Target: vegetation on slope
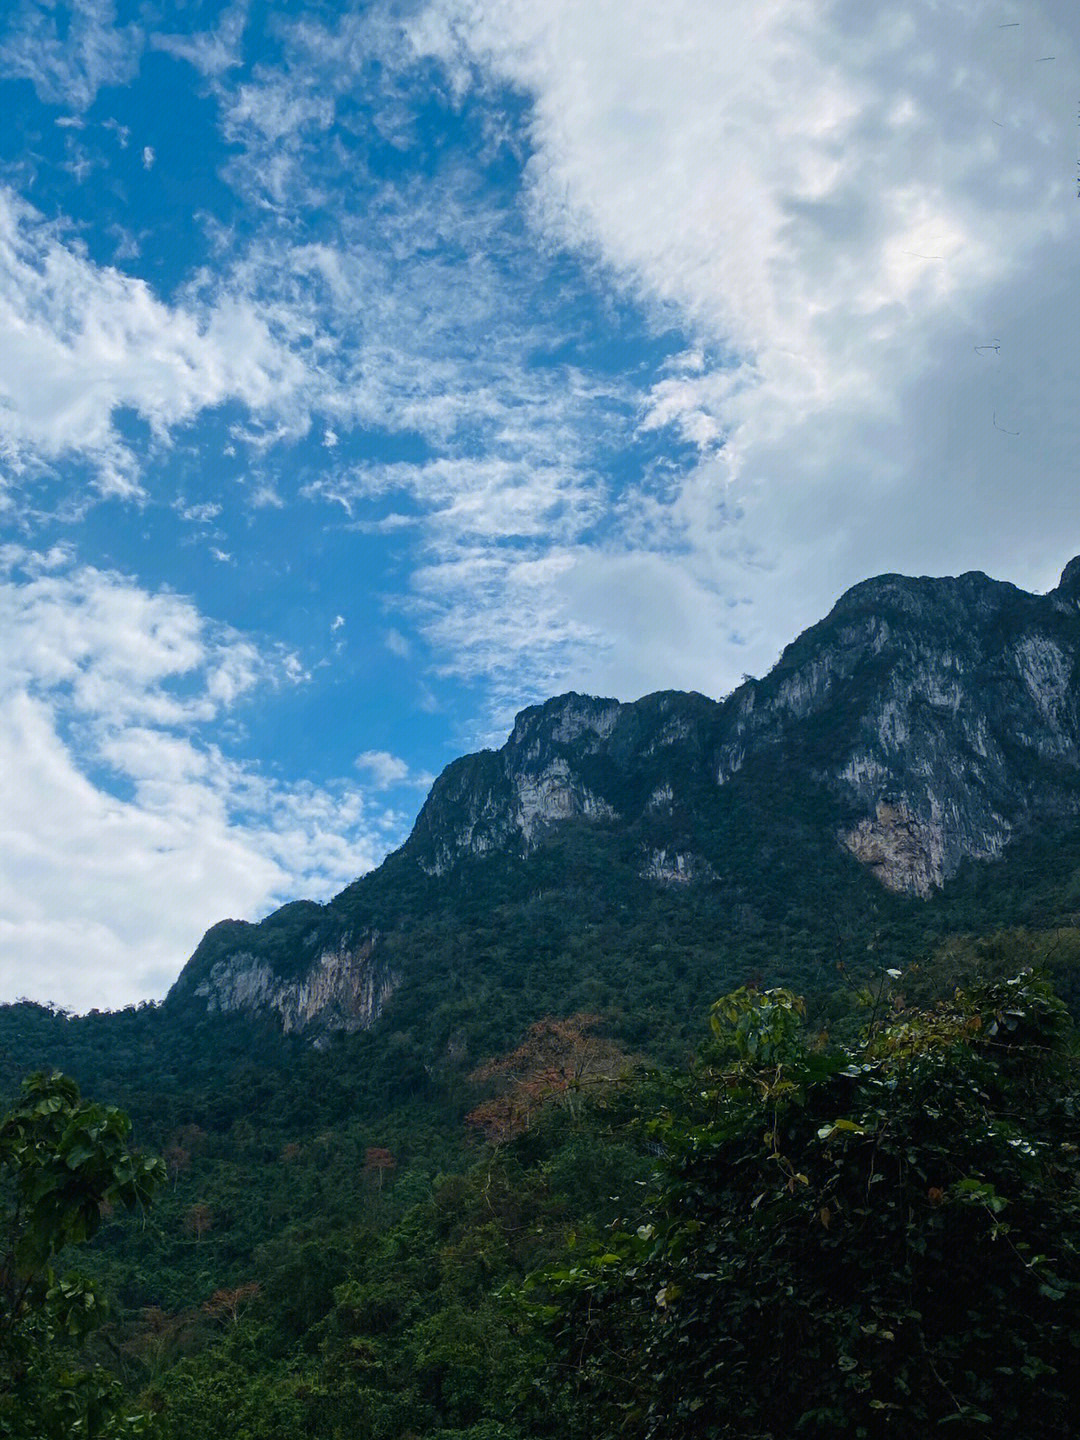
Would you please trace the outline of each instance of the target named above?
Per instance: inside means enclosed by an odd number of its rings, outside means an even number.
[[[927,968],[856,995],[837,1027],[847,1042],[796,1024],[803,1006],[788,992],[739,990],[712,1008],[714,1036],[687,1067],[642,1071],[588,1015],[543,1023],[465,1083],[456,1111],[414,1104],[363,1120],[347,1111],[309,1125],[286,1104],[236,1114],[225,1131],[187,1122],[165,1138],[167,1181],[138,1227],[106,1214],[89,1270],[116,1299],[108,1323],[78,1341],[84,1374],[102,1362],[133,1399],[126,1409],[172,1440],[227,1433],[241,1440],[406,1440],[534,1440],[554,1436],[679,1436],[715,1440],[795,1434],[918,1435],[947,1420],[956,1434],[982,1435],[990,1424],[1037,1438],[1073,1435],[1078,1417],[1068,1381],[1080,1348],[1080,1171],[1077,1144],[1077,1052],[1066,1010],[1037,977],[974,981],[966,992],[912,1007],[905,987],[931,984]],[[994,960],[1005,964],[1010,941],[999,935]]]
[[[533,1306],[555,1331],[561,1363],[559,1398],[571,1389],[572,1435],[731,1440],[795,1434],[918,1437],[947,1422],[955,1433],[1064,1437],[1076,1431],[1075,1369],[1080,1358],[1080,1147],[1077,1143],[1078,1053],[1067,1011],[1045,982],[1028,974],[979,985],[930,1010],[909,1010],[898,997],[870,1021],[857,1045],[837,1048],[801,1038],[801,1003],[787,991],[735,992],[712,1007],[715,1041],[690,1071],[671,1080],[663,1103],[645,1129],[661,1153],[650,1196],[599,1242],[539,1278],[550,1303]]]
[[[1080,995],[1080,834],[1065,832],[1015,842],[997,865],[971,865],[939,897],[925,903],[884,894],[838,852],[784,891],[809,852],[795,837],[782,867],[764,871],[756,892],[726,896],[723,879],[678,893],[646,885],[581,827],[572,826],[518,868],[475,864],[409,934],[416,971],[371,1032],[333,1037],[321,1048],[244,1017],[202,1017],[180,1005],[74,1018],[30,1003],[0,1009],[0,1088],[12,1103],[27,1070],[60,1068],[131,1113],[139,1143],[163,1157],[168,1178],[140,1223],[107,1212],[78,1269],[112,1300],[106,1323],[74,1343],[80,1368],[108,1376],[172,1439],[371,1436],[373,1440],[539,1440],[589,1426],[648,1425],[648,1407],[619,1407],[653,1383],[642,1358],[676,1332],[674,1300],[655,1306],[668,1255],[655,1256],[656,1289],[640,1292],[640,1350],[621,1356],[622,1397],[600,1395],[595,1365],[568,1366],[568,1355],[594,1355],[570,1289],[548,1278],[554,1324],[513,1299],[531,1275],[589,1269],[591,1254],[610,1255],[610,1324],[636,1294],[616,1279],[641,1226],[659,1225],[681,1154],[669,1131],[707,1068],[715,1081],[725,1063],[716,1051],[694,1060],[702,1006],[712,994],[784,984],[806,996],[809,1076],[792,1113],[807,1122],[778,1151],[809,1184],[796,1183],[792,1228],[806,1245],[772,1250],[751,1232],[749,1253],[779,1281],[786,1264],[807,1275],[807,1315],[824,1306],[816,1354],[836,1393],[792,1380],[783,1401],[873,1425],[856,1406],[902,1404],[880,1384],[903,1374],[900,1342],[864,1340],[895,1359],[862,1390],[864,1350],[836,1350],[844,1306],[819,1290],[822,1258],[876,1232],[877,1214],[851,1219],[866,1157],[917,1118],[919,1091],[940,1059],[948,1084],[985,1073],[986,1105],[956,1112],[912,1142],[963,1151],[977,1121],[1006,1104],[1021,1137],[1043,1144],[1056,1104],[1061,1139],[1074,1135],[1072,1062],[1003,1072],[970,1034],[895,1077],[907,1108],[890,1118],[887,1136],[815,1138],[836,1118],[862,1124],[870,1090],[892,1061],[860,1048],[868,1019],[884,1044],[876,976],[899,967],[908,1025],[962,1025],[952,995],[1041,966],[1075,1013]],[[970,1160],[964,1173],[926,1178],[914,1241],[984,1244],[992,1260],[1012,1253],[1008,1241],[1038,1245],[1054,1264],[1029,1271],[1074,1283],[1069,1261],[1030,1226],[1016,1148]],[[1000,1310],[985,1315],[988,1378],[972,1359],[980,1386],[1001,1366],[1020,1373],[1010,1392],[989,1392],[995,1408],[1030,1385],[1024,1364],[1059,1366],[1060,1354],[1021,1326],[1025,1356],[1000,1357],[1012,1345],[1010,1276],[996,1276]],[[744,1099],[744,1183],[785,1174],[759,1145],[766,1127]],[[943,1377],[963,1407],[949,1423],[981,1434],[979,1391],[954,1382],[959,1359],[945,1346]],[[1040,1171],[1054,1225],[1069,1235],[1069,1197]],[[871,1066],[863,1083],[833,1071],[829,1053]],[[844,1214],[818,1202],[834,1168]],[[746,1414],[733,1434],[763,1434],[774,1419]],[[637,1054],[660,1068],[612,1083]],[[711,1435],[698,1412],[679,1421],[687,1435]],[[707,1204],[704,1223],[726,1236],[724,1215]],[[781,1403],[780,1388],[759,1373],[757,1384]],[[679,1123],[691,1131],[704,1117],[687,1108]],[[882,1248],[895,1270],[899,1231]],[[560,1035],[578,1054],[545,1051]],[[825,1420],[807,1420],[804,1433],[830,1433]],[[995,1188],[958,1192],[964,1178]],[[1070,1307],[1042,1296],[1051,1317]],[[872,1252],[852,1246],[855,1271]],[[744,1303],[728,1280],[716,1292]],[[579,1051],[595,1041],[596,1067]]]

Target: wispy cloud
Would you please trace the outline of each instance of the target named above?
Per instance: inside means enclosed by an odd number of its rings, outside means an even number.
[[[145,41],[139,25],[118,25],[115,4],[110,0],[70,0],[64,7],[64,34],[54,4],[23,0],[12,7],[0,44],[0,64],[8,75],[29,80],[44,103],[86,110],[102,86],[125,84],[136,73]]]
[[[1016,562],[1015,531],[1003,530],[996,557],[985,542],[956,543],[971,498],[943,463],[956,422],[926,394],[952,385],[1002,501],[1011,483],[997,466],[989,376],[972,349],[1010,285],[1041,286],[1031,260],[1051,246],[1060,275],[1076,223],[1063,208],[1071,178],[1059,159],[1073,115],[1057,80],[1004,49],[984,3],[948,13],[914,0],[877,17],[852,4],[738,3],[722,12],[699,0],[660,12],[644,1],[617,15],[564,0],[434,1],[399,28],[376,9],[327,29],[307,20],[290,31],[290,64],[220,96],[229,136],[239,148],[233,183],[290,214],[322,211],[335,98],[359,86],[383,135],[417,146],[415,84],[473,106],[475,134],[512,136],[528,202],[486,187],[481,164],[460,154],[423,179],[375,180],[355,152],[365,216],[298,243],[280,238],[250,258],[252,292],[272,294],[277,270],[282,334],[333,312],[334,358],[320,357],[323,405],[336,433],[382,423],[423,436],[433,457],[417,463],[342,465],[305,483],[304,494],[336,502],[366,531],[406,521],[415,531],[411,593],[398,599],[450,671],[484,676],[523,699],[561,682],[631,691],[639,681],[725,690],[748,664],[763,669],[788,635],[869,568],[940,567]],[[641,308],[638,325],[682,328],[683,354],[610,384],[580,368],[535,365],[537,354],[557,351],[568,311],[545,307],[546,284],[567,251],[583,260],[591,284],[615,284]],[[1056,500],[1056,480],[1041,479],[1024,566]],[[665,607],[631,588],[613,612],[589,575],[669,597]],[[1050,327],[1053,363],[1074,371],[1069,325]],[[635,442],[685,450],[659,468],[633,457]],[[1069,51],[1059,17],[1045,5],[1030,23]],[[1053,454],[1067,454],[1072,429],[1053,415]],[[893,515],[877,532],[863,512],[870,496]],[[512,94],[528,97],[522,129],[507,123]],[[928,547],[913,518],[929,511],[938,543]],[[619,620],[638,613],[652,641]],[[1017,122],[1004,139],[990,110]],[[1055,552],[1037,568],[1049,577],[1061,560]]]
[[[155,34],[150,37],[150,47],[189,62],[204,77],[217,78],[242,63],[241,44],[249,7],[247,3],[225,5],[216,28],[191,34]]]
[[[949,8],[913,0],[881,10],[844,0],[828,4],[685,1],[660,9],[644,1],[613,9],[555,0],[433,0],[410,25],[418,51],[440,58],[464,90],[507,83],[530,100],[528,183],[532,222],[549,240],[601,258],[631,294],[674,309],[698,344],[693,364],[654,380],[641,426],[680,435],[701,454],[663,506],[649,500],[637,511],[687,534],[701,570],[713,550],[713,582],[730,597],[752,596],[755,659],[767,661],[784,634],[815,617],[838,587],[874,568],[996,566],[1021,581],[1049,583],[1062,556],[1047,544],[1076,437],[1072,411],[1036,394],[1051,374],[1080,378],[1074,345],[1077,208],[1073,192],[1075,19],[1057,2],[1028,7],[1021,29],[1000,30],[988,2]],[[997,412],[1027,419],[1025,451],[1004,456],[991,417]],[[1009,363],[992,372],[973,347],[1009,329]],[[1020,530],[1004,521],[1003,507],[1023,494]],[[1054,52],[1059,68],[1033,62]]]
[[[384,643],[386,647],[392,654],[401,659],[408,659],[412,652],[412,647],[408,638],[395,628],[390,628],[384,636]]]
[[[141,492],[140,459],[116,427],[116,411],[128,406],[148,423],[154,443],[165,444],[174,428],[229,399],[238,399],[258,415],[273,407],[304,430],[303,365],[276,341],[253,302],[219,295],[207,303],[168,305],[156,298],[147,283],[94,263],[9,189],[0,188],[0,325],[6,338],[0,350],[0,456],[13,474],[32,473],[43,464],[72,458],[90,463],[100,493],[132,497]]]
[[[435,777],[427,772],[414,772],[407,761],[386,751],[364,751],[355,758],[355,767],[368,777],[368,783],[376,790],[384,790],[402,786],[421,789],[429,788]]]
[[[144,283],[95,267],[11,196],[13,294],[33,294],[36,275],[49,265],[66,275],[69,297],[46,293],[36,305],[11,386],[22,385],[8,421],[7,450],[25,470],[77,454],[92,461],[101,493],[141,495],[149,457],[116,427],[115,412],[125,404],[150,421],[153,445],[166,445],[176,427],[233,398],[247,408],[231,434],[257,460],[257,479],[246,491],[251,507],[289,503],[290,448],[317,415],[334,467],[302,483],[303,494],[343,506],[345,522],[370,531],[409,530],[416,581],[397,602],[440,645],[450,639],[462,600],[459,578],[480,546],[497,571],[503,546],[517,547],[506,563],[543,567],[551,547],[578,546],[619,524],[607,462],[632,442],[650,376],[628,377],[580,358],[578,300],[591,301],[593,277],[564,256],[538,250],[513,186],[491,184],[490,165],[520,169],[524,146],[496,103],[483,102],[434,169],[427,164],[416,109],[433,94],[451,120],[460,102],[454,83],[421,59],[400,24],[378,7],[321,26],[310,18],[278,26],[287,63],[240,71],[243,16],[234,11],[221,32],[230,60],[207,40],[154,42],[199,66],[220,105],[222,129],[232,146],[229,179],[260,223],[240,247],[222,233],[221,263],[196,274],[167,306]],[[367,429],[415,437],[431,457],[421,462],[348,464],[347,441]],[[385,144],[400,148],[404,163],[396,172],[376,171],[371,156]],[[365,130],[340,122],[344,104],[365,106]],[[325,205],[343,173],[350,175],[349,204]],[[594,630],[578,624],[571,631],[587,646]],[[103,331],[113,341],[104,357],[94,342]],[[535,649],[524,647],[517,663],[526,672]],[[531,691],[541,671],[521,679]],[[613,341],[622,322],[612,310]]]
[[[548,543],[579,535],[599,519],[606,509],[604,490],[596,476],[543,462],[540,458],[516,459],[494,457],[442,458],[422,464],[369,465],[308,482],[302,493],[309,498],[326,498],[343,506],[350,515],[375,502],[405,497],[423,509],[429,544],[456,552],[460,545],[481,538],[496,540],[542,536]]]
[[[190,504],[179,501],[176,506],[178,512],[184,520],[200,524],[209,524],[221,515],[222,507],[218,502],[205,502]]]

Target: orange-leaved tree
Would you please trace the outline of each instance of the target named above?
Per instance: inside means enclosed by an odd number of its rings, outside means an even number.
[[[244,1310],[261,1292],[261,1287],[258,1282],[251,1281],[232,1288],[223,1288],[215,1291],[202,1307],[203,1312],[212,1319],[226,1321],[233,1325],[237,1324]]]
[[[635,1061],[615,1041],[595,1033],[602,1019],[599,1015],[581,1012],[564,1018],[545,1017],[530,1026],[522,1043],[510,1053],[487,1060],[468,1077],[474,1084],[496,1084],[499,1092],[475,1107],[465,1119],[490,1142],[499,1145],[525,1132],[544,1109],[557,1104],[577,1119],[584,1097],[603,1092],[634,1066]]]
[[[370,1180],[375,1180],[378,1189],[381,1193],[386,1174],[396,1169],[397,1163],[396,1159],[391,1151],[384,1147],[373,1146],[366,1148],[364,1166],[364,1176]]]

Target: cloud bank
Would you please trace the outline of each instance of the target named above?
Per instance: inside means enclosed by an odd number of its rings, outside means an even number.
[[[628,291],[679,313],[693,338],[684,366],[650,386],[640,425],[675,428],[698,449],[699,461],[651,513],[653,553],[666,533],[689,538],[683,573],[752,604],[743,624],[757,665],[842,586],[876,569],[989,567],[1024,584],[1052,584],[1066,549],[1080,547],[1080,517],[1062,489],[1075,452],[1074,409],[1060,402],[1077,381],[1075,292],[1078,214],[1074,188],[1077,24],[1064,5],[1025,6],[1019,27],[1002,27],[1000,8],[978,2],[945,8],[913,0],[881,10],[852,3],[768,3],[576,6],[565,0],[438,0],[411,27],[417,48],[438,58],[466,85],[508,84],[530,99],[528,189],[532,221],[543,235],[596,257]]]
[[[203,617],[187,598],[168,592],[149,593],[126,577],[79,564],[64,552],[36,555],[8,546],[0,586],[0,628],[6,638],[0,667],[0,765],[6,781],[0,833],[0,995],[56,999],[73,1008],[105,1007],[162,994],[205,930],[208,916],[259,913],[298,894],[326,899],[374,863],[401,831],[403,818],[383,803],[369,804],[361,784],[282,784],[227,754],[222,744],[242,721],[245,704],[276,686],[296,684],[294,657],[260,650],[248,639]],[[375,789],[399,778],[383,775]]]

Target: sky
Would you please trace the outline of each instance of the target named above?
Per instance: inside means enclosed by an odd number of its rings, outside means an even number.
[[[433,778],[455,755],[501,743],[517,709],[569,689],[627,699],[670,687],[723,697],[747,674],[758,675],[851,584],[876,573],[953,574],[974,569],[1044,592],[1080,547],[1080,17],[1073,0],[497,0],[409,0],[264,6],[197,0],[9,0],[0,13],[0,965],[0,1002],[23,996],[80,1011],[161,998],[209,925],[227,916],[255,920],[291,898],[327,899],[405,839]]]

